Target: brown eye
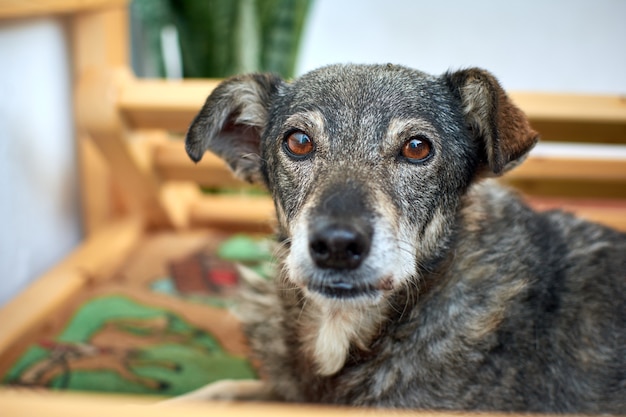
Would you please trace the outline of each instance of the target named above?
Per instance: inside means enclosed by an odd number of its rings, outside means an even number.
[[[311,138],[305,133],[301,131],[292,131],[286,138],[284,144],[285,148],[289,154],[293,157],[300,158],[304,157],[310,154],[314,149],[314,144]]]
[[[403,145],[401,153],[403,157],[404,157],[413,163],[421,162],[427,159],[431,154],[432,147],[430,141],[424,138],[420,137],[414,137],[410,139]]]

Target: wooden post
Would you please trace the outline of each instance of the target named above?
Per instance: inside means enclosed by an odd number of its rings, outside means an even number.
[[[103,10],[78,14],[73,19],[73,34],[76,70],[78,79],[75,103],[81,161],[83,184],[82,188],[85,223],[86,230],[93,230],[106,223],[106,217],[112,213],[101,205],[107,204],[100,193],[107,192],[101,188],[106,185],[102,171],[89,148],[92,142],[105,158],[111,175],[122,190],[131,211],[143,217],[149,226],[184,226],[186,219],[178,214],[176,222],[172,219],[161,200],[159,179],[150,168],[143,166],[133,152],[127,140],[129,133],[119,107],[119,99],[124,88],[135,81],[128,64],[128,15],[125,5]]]
[[[105,9],[93,9],[83,10],[71,15],[70,20],[75,79],[81,79],[87,72],[99,69],[116,67],[120,68],[128,65],[127,24],[126,1],[108,2]],[[88,236],[97,231],[124,212],[120,188],[113,180],[110,167],[96,146],[86,129],[76,129],[77,154],[80,174],[82,218],[84,235]],[[82,103],[75,102],[76,115]]]

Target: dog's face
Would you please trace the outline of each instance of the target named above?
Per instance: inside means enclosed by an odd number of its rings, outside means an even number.
[[[441,211],[454,206],[449,196],[457,197],[476,169],[474,157],[478,147],[465,137],[467,133],[462,115],[445,95],[446,89],[441,80],[401,68],[337,67],[331,70],[327,68],[308,74],[287,87],[276,100],[262,147],[262,158],[266,161],[268,184],[275,198],[281,224],[292,242],[286,263],[288,274],[294,283],[305,288],[310,296],[353,300],[357,302],[377,302],[383,294],[407,282],[416,275],[418,265],[428,263],[433,257],[449,228],[446,223],[450,215]],[[435,109],[433,102],[441,103]]]
[[[467,70],[436,77],[398,66],[349,66],[326,67],[308,74],[290,84],[270,75],[241,76],[227,80],[214,91],[190,128],[187,138],[187,149],[192,159],[198,161],[207,148],[224,158],[241,178],[266,185],[274,197],[279,223],[279,234],[290,247],[285,263],[288,278],[314,299],[322,302],[347,301],[358,304],[376,304],[402,285],[416,285],[421,271],[432,267],[444,255],[461,199],[472,180],[488,174],[500,174],[518,163],[538,139],[522,113],[512,105],[494,78],[482,70]]]

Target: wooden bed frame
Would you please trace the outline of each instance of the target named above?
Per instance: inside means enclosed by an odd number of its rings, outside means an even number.
[[[213,155],[207,155],[200,164],[194,165],[186,156],[182,141],[172,138],[182,134],[208,94],[217,84],[217,80],[187,80],[179,82],[137,79],[131,73],[128,62],[128,17],[126,0],[6,0],[0,4],[0,20],[54,14],[66,19],[71,28],[75,81],[76,134],[81,176],[81,193],[85,240],[75,251],[0,310],[0,366],[14,357],[14,349],[20,340],[44,331],[54,319],[54,311],[71,297],[98,280],[106,280],[147,234],[160,230],[185,230],[203,227],[250,231],[270,231],[273,215],[273,205],[267,196],[247,193],[220,195],[202,193],[198,185],[211,188],[247,188],[233,178],[225,165]],[[626,101],[625,97],[514,93],[512,98],[525,111],[545,141],[576,142],[582,145],[573,153],[568,146],[540,150],[502,180],[520,189],[536,207],[565,207],[584,217],[626,230],[626,157],[610,148],[597,148],[597,144],[626,145]],[[16,392],[0,388],[0,408],[2,415],[127,415],[137,412],[127,403],[145,401],[70,394]],[[308,407],[205,404],[183,408],[188,415],[205,414],[216,411],[224,415],[309,415],[320,409]],[[150,408],[152,415],[172,415],[183,410],[172,408]],[[341,409],[324,409],[328,415],[347,415],[361,411]],[[429,416],[434,413],[409,413]]]

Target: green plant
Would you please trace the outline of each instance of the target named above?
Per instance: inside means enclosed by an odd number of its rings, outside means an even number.
[[[242,72],[265,71],[278,73],[287,78],[293,77],[300,39],[304,25],[312,0],[134,0],[132,4],[133,13],[142,28],[144,44],[151,53],[157,55],[157,71],[160,75],[164,74],[160,50],[160,30],[167,25],[174,25],[178,33],[182,59],[183,73],[185,77],[224,77]]]

